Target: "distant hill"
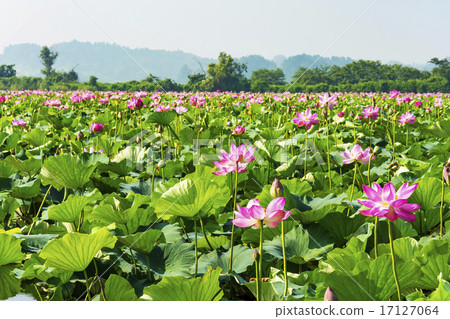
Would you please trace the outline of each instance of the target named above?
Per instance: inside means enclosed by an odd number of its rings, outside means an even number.
[[[50,47],[59,54],[54,67],[59,71],[70,71],[73,67],[78,74],[80,81],[87,81],[91,75],[96,76],[100,82],[123,82],[133,80],[142,80],[148,76],[142,69],[161,79],[169,78],[179,83],[186,83],[190,74],[206,71],[209,63],[217,61],[213,59],[200,57],[194,54],[177,51],[121,48],[116,45],[105,43],[91,43],[75,41],[56,44]],[[337,65],[342,66],[353,61],[349,57],[335,57],[327,58],[314,55],[301,54],[295,56],[287,57],[280,55],[269,60],[259,55],[252,55],[236,58],[236,61],[247,64],[247,71],[245,75],[249,77],[253,71],[261,68],[274,69],[280,67],[285,74],[286,80],[290,81],[293,74],[301,67],[307,67],[317,60],[314,66],[325,65]],[[43,76],[40,72],[42,68],[39,58],[41,46],[34,44],[18,44],[6,47],[0,57],[0,64],[14,64],[18,76]]]

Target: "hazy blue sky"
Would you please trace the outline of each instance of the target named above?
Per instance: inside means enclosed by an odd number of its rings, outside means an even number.
[[[79,6],[84,8],[118,43],[132,48],[143,47],[152,49],[181,50],[205,57],[217,57],[221,50],[237,57],[258,53],[268,59],[280,54],[290,56],[303,53],[312,54],[322,54],[372,3],[376,2],[332,48],[327,51],[324,56],[342,56],[387,61],[396,60],[406,63],[423,63],[435,56],[439,57],[450,56],[450,42],[448,36],[450,29],[450,1],[438,0],[282,0],[275,1],[259,0],[230,0],[226,1],[204,0],[166,0],[162,1],[124,0],[11,0],[2,2],[0,53],[7,45],[27,42],[45,45],[73,40],[114,43],[111,39]]]

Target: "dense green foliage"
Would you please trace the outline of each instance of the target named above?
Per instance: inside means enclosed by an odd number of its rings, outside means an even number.
[[[265,278],[260,290],[261,300],[294,301],[323,300],[328,286],[332,288],[340,300],[397,300],[398,292],[402,300],[450,301],[450,186],[445,174],[450,148],[449,94],[339,93],[331,97],[323,94],[301,94],[198,92],[124,92],[0,91],[0,301],[24,292],[36,300],[68,301],[85,300],[132,301],[136,300],[177,301],[256,300],[254,251],[262,242],[260,277]],[[366,198],[363,185],[390,183],[397,190],[406,183],[417,186],[407,202],[421,207],[413,212],[416,221],[397,220],[390,222],[384,217],[367,216],[359,199]],[[232,228],[236,204],[243,207],[256,198],[265,209],[274,200],[273,196],[285,197],[284,209],[290,211],[289,218],[271,227],[266,224],[262,232],[252,226]],[[242,143],[256,156],[241,172],[218,175],[217,156]],[[358,144],[375,155],[368,163],[345,164],[341,152]],[[309,129],[295,125],[293,119],[307,109],[312,109],[317,122]],[[415,123],[402,124],[398,119],[408,111],[415,115]],[[284,188],[274,196],[270,185],[276,177]],[[375,117],[366,117],[368,105],[378,106]],[[393,246],[398,276],[394,276],[390,242]],[[89,84],[101,86],[93,76]],[[231,270],[231,240],[234,246]],[[387,232],[392,227],[392,242]],[[236,133],[237,126],[246,128]]]

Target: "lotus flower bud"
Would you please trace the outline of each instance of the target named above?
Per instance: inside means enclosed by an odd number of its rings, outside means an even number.
[[[389,109],[388,112],[391,116],[393,112],[393,110],[391,109]]]
[[[339,299],[333,290],[329,287],[328,286],[324,296],[324,301],[339,301]]]
[[[158,133],[162,133],[163,131],[163,127],[160,125],[158,125],[157,130]]]
[[[121,119],[122,118],[122,114],[120,110],[117,115],[118,119]]]
[[[275,198],[283,196],[284,192],[283,186],[279,180],[275,178],[272,184],[270,191],[271,196]]]
[[[141,140],[140,136],[138,135],[136,139],[136,143],[140,144]]]
[[[68,140],[70,140],[70,135],[68,133],[66,136],[67,141]]]
[[[327,113],[327,109],[328,108],[324,107],[322,109],[322,116],[326,119],[328,114]]]
[[[84,136],[82,132],[80,131],[78,131],[77,136],[77,140],[80,141],[84,138]]]
[[[443,177],[447,185],[450,186],[450,158],[449,160],[444,167],[443,172]]]
[[[254,249],[253,254],[253,258],[257,263],[259,260],[260,255],[259,252],[255,249]]]

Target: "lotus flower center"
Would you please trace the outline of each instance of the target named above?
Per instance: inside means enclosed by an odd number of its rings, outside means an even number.
[[[383,202],[382,205],[385,206],[389,206],[389,203],[385,202]]]
[[[396,194],[395,197],[396,200],[400,197]]]

